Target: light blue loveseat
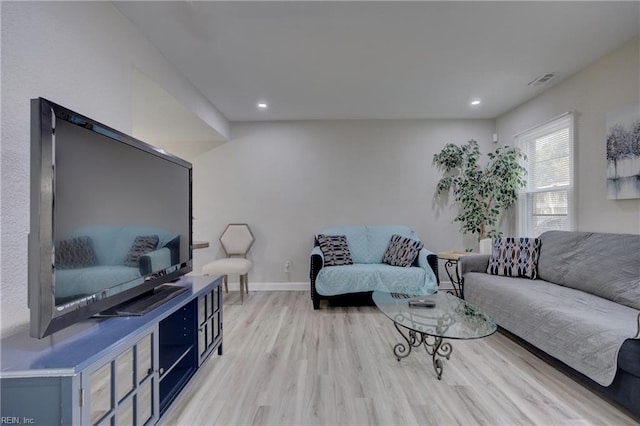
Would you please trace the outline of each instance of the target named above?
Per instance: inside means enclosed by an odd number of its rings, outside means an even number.
[[[310,272],[311,293],[314,309],[319,309],[320,300],[334,298],[344,295],[368,293],[376,290],[412,294],[431,294],[437,291],[438,282],[437,267],[437,256],[429,250],[422,248],[413,264],[409,267],[392,266],[381,262],[393,234],[397,234],[415,240],[420,240],[419,236],[409,227],[399,225],[377,226],[348,226],[327,228],[316,234],[314,247],[311,253]],[[328,235],[345,235],[353,261],[353,265],[324,266],[324,256],[319,246],[317,237],[321,234]]]
[[[153,227],[129,226],[84,226],[76,229],[64,238],[89,237],[96,259],[96,264],[86,267],[67,269],[55,269],[55,291],[56,303],[61,303],[71,299],[96,293],[112,286],[114,282],[121,283],[127,282],[141,277],[152,272],[163,270],[179,262],[180,236],[165,229]],[[158,235],[158,241],[157,248],[140,257],[138,267],[125,266],[125,258],[137,236]]]

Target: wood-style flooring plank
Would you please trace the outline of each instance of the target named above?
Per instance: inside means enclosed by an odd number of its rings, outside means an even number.
[[[633,425],[638,423],[613,405],[504,335],[497,333],[487,338],[467,341],[452,341],[453,351],[450,360],[445,360],[442,380],[437,380],[428,355],[423,348],[414,348],[409,356],[398,362],[392,352],[393,346],[402,341],[391,321],[373,306],[353,307],[329,307],[323,304],[321,310],[314,312],[308,291],[251,292],[241,305],[237,291],[226,296],[224,308],[224,355],[214,354],[183,392],[163,420],[164,425],[545,425]]]

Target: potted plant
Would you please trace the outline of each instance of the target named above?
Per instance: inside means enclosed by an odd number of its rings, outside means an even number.
[[[497,147],[495,151],[488,153],[489,162],[483,167],[478,164],[480,150],[477,142],[472,139],[463,145],[447,144],[440,153],[434,155],[433,162],[444,174],[437,184],[436,193],[439,195],[451,193],[459,207],[459,214],[455,217],[454,222],[460,222],[462,234],[477,234],[479,240],[503,235],[496,228],[499,217],[508,208],[517,201],[519,189],[526,185],[525,177],[526,171],[520,162],[526,158],[519,149],[507,146]]]

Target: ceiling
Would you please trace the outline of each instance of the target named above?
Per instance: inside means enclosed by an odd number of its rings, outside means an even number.
[[[640,2],[481,2],[350,2],[346,1],[312,2],[307,1],[213,2],[194,1],[166,2],[141,1],[137,2],[115,2],[116,7],[136,25],[174,66],[230,121],[325,119],[495,118],[551,87],[639,34],[640,28]],[[527,86],[530,81],[548,72],[557,73],[556,77],[542,86]],[[257,110],[257,101],[269,102],[267,110]],[[481,105],[470,107],[470,100],[481,99]]]
[[[187,108],[170,94],[142,72],[136,69],[133,74],[132,119],[132,132],[134,137],[152,144],[182,158],[191,161],[201,154],[224,143],[225,138]]]

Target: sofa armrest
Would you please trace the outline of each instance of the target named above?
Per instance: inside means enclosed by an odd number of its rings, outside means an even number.
[[[172,254],[170,248],[162,247],[164,248],[149,252],[140,257],[139,262],[140,275],[144,276],[150,273],[159,271],[169,267],[172,265]]]
[[[313,302],[314,311],[315,310],[319,309],[319,301],[320,297],[316,290],[315,284],[316,278],[319,272],[322,268],[324,264],[324,256],[319,246],[316,245],[313,249],[310,256],[310,295]]]
[[[486,254],[480,254],[478,255],[474,255],[462,256],[459,260],[461,271],[462,276],[469,272],[486,272],[489,264],[490,255]]]
[[[436,280],[438,287],[439,285],[438,262],[436,254],[425,248],[422,248],[418,255],[417,262],[418,266],[424,269],[431,269],[434,274],[435,274]]]
[[[314,282],[317,275],[324,264],[324,256],[319,246],[315,246],[312,251],[310,258],[310,279]]]

